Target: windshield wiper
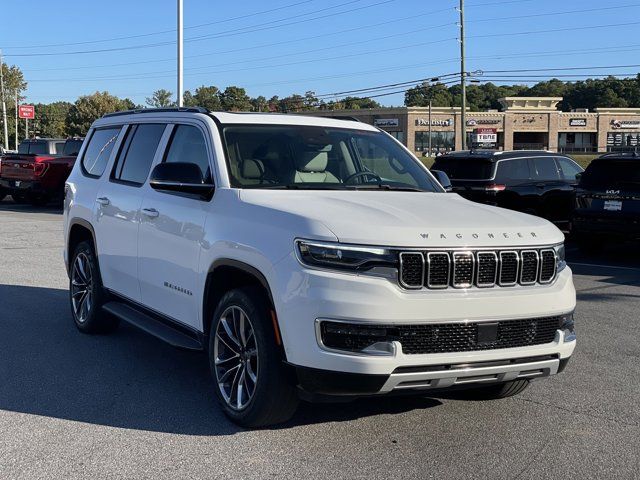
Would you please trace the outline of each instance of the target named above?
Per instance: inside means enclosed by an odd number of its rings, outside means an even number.
[[[428,191],[416,187],[392,185],[383,183],[378,184],[355,185],[350,187],[348,187],[357,190],[375,190],[398,191],[424,192]]]

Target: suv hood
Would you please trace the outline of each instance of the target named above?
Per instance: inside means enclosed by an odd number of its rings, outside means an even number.
[[[403,247],[476,247],[545,245],[563,242],[565,237],[553,224],[541,218],[513,211],[471,202],[456,194],[382,191],[333,191],[311,190],[305,191],[244,189],[239,192],[243,202],[292,214],[296,216],[319,222],[331,230],[340,242],[358,244]],[[304,232],[293,232],[294,237]]]

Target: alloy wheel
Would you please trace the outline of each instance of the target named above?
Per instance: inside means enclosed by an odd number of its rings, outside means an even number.
[[[219,390],[227,405],[234,410],[242,410],[247,406],[253,397],[256,389],[258,373],[258,349],[253,327],[250,319],[244,310],[237,306],[230,306],[222,314],[216,328],[214,342],[215,374]]]
[[[89,258],[86,254],[81,252],[76,257],[72,268],[71,285],[71,299],[75,317],[79,323],[84,323],[90,315],[92,306],[92,300],[93,282]]]

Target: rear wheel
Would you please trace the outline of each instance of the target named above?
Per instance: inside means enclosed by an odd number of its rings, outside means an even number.
[[[488,400],[505,398],[513,396],[518,394],[525,390],[529,384],[528,380],[521,379],[490,385],[480,387],[476,387],[461,391],[461,396],[467,399],[478,400]]]
[[[102,305],[107,301],[107,295],[102,284],[99,268],[93,246],[90,242],[85,241],[78,244],[71,259],[70,282],[69,292],[72,314],[77,328],[84,333],[108,333],[114,331],[119,326],[119,321],[101,310]]]
[[[280,423],[290,419],[297,407],[298,399],[294,384],[284,367],[280,350],[277,344],[270,316],[270,309],[261,289],[248,287],[228,291],[220,301],[213,317],[209,338],[209,361],[219,403],[227,416],[236,423],[245,427],[259,427]]]

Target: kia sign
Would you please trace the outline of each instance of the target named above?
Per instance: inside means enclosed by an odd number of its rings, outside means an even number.
[[[34,119],[35,115],[35,110],[33,105],[20,105],[19,108],[19,118],[26,119]]]

